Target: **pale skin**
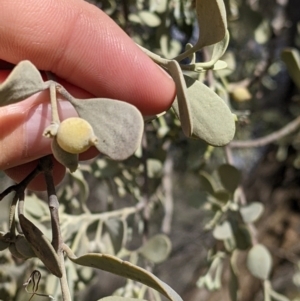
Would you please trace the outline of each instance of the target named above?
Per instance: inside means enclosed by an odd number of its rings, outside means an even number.
[[[175,95],[175,85],[172,79],[145,55],[125,33],[103,12],[98,8],[82,0],[21,0],[17,1],[1,0],[0,5],[0,67],[0,81],[2,82],[9,73],[7,66],[3,61],[15,64],[22,60],[30,60],[39,69],[53,72],[64,86],[77,98],[106,97],[122,100],[134,104],[145,115],[152,115],[165,111],[170,107]],[[19,181],[31,171],[37,164],[37,159],[51,153],[50,140],[42,137],[43,128],[50,120],[49,95],[47,91],[37,94],[18,104],[0,108],[0,169],[5,171],[14,181]],[[61,118],[76,116],[75,110],[63,101],[61,108]],[[64,177],[65,168],[56,162],[54,172],[54,178],[57,184]],[[30,188],[36,190],[43,190],[45,187],[41,176],[31,184]],[[91,149],[80,157],[86,159],[95,156],[97,152]]]

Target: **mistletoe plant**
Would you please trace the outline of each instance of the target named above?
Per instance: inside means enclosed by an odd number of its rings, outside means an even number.
[[[144,120],[140,112],[133,106],[122,101],[103,98],[96,98],[81,100],[74,97],[60,84],[53,80],[43,81],[40,73],[30,61],[22,61],[14,69],[4,83],[0,84],[0,106],[6,106],[23,100],[41,91],[49,90],[50,96],[52,118],[51,122],[44,130],[43,135],[52,139],[52,152],[56,159],[73,172],[78,168],[78,155],[93,145],[103,154],[114,160],[124,160],[133,154],[141,143],[144,125]],[[59,204],[52,178],[52,163],[50,157],[41,158],[39,165],[23,181],[4,190],[0,195],[0,201],[10,193],[14,193],[10,209],[8,231],[0,235],[0,244],[1,250],[8,248],[14,256],[27,259],[33,257],[39,258],[47,269],[60,280],[63,301],[71,300],[65,265],[64,253],[75,264],[104,270],[142,283],[158,291],[172,301],[181,301],[180,297],[166,284],[149,272],[131,263],[122,260],[115,256],[98,253],[90,253],[77,257],[66,243],[61,233],[59,218]],[[188,137],[199,138],[214,146],[226,145],[232,140],[235,132],[235,118],[228,106],[213,90],[198,80],[203,72],[226,67],[226,63],[220,60],[228,45],[229,37],[227,26],[225,6],[222,0],[196,0],[196,11],[200,32],[199,39],[194,46],[188,45],[183,53],[172,59],[163,58],[142,47],[141,48],[152,60],[167,71],[176,83],[177,95],[172,107],[179,119],[184,133]],[[51,242],[37,226],[25,216],[25,190],[30,181],[43,172],[47,186],[48,201],[51,223],[52,240]],[[66,101],[70,102],[78,113],[78,117],[61,120],[58,111],[58,94]],[[195,63],[195,53],[207,45],[212,45],[212,55],[208,62]],[[153,241],[162,241],[166,252],[170,252],[170,244],[164,236]],[[38,272],[34,271],[27,283],[36,283]],[[32,297],[37,294],[37,285],[33,286]],[[179,63],[186,58],[191,59],[189,64]],[[141,209],[135,207],[132,213]],[[147,120],[157,116],[148,116]],[[47,78],[53,78],[50,73]]]

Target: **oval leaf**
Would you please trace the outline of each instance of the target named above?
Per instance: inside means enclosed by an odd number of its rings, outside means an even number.
[[[298,88],[299,90],[300,88],[300,57],[299,52],[297,49],[293,48],[286,48],[282,51],[281,56],[281,58],[284,62],[285,63],[289,74],[292,79]]]
[[[213,69],[213,70],[217,71],[222,70],[228,67],[228,65],[225,61],[221,60],[219,60],[214,64]]]
[[[255,202],[248,205],[241,208],[240,207],[240,212],[245,223],[252,223],[259,219],[261,216],[264,210],[264,208],[263,204],[256,202]]]
[[[232,193],[235,191],[239,184],[241,179],[241,175],[240,171],[233,166],[228,164],[222,164],[218,169],[218,174],[220,178],[222,184],[225,189]]]
[[[15,246],[18,252],[24,256],[26,258],[31,258],[36,256],[33,250],[28,242],[25,238],[24,236],[19,235],[16,237]]]
[[[2,251],[6,249],[7,247],[8,249],[9,244],[10,243],[6,242],[0,240],[0,251]]]
[[[20,62],[12,71],[5,81],[0,85],[0,107],[15,103],[21,101],[38,92],[44,90],[48,88],[48,84],[44,82],[38,69],[29,61],[25,60]]]
[[[222,146],[228,144],[233,139],[235,132],[235,120],[233,115],[228,107],[222,99],[208,87],[199,81],[191,78],[191,77],[184,75],[187,87],[187,97],[191,110],[193,129],[192,136],[199,138],[214,146]],[[178,116],[179,116],[178,100],[176,98],[172,106]]]
[[[122,101],[103,98],[96,99],[88,99],[82,100],[73,98],[70,102],[73,104],[79,116],[86,120],[91,124],[98,139],[98,143],[96,147],[101,153],[106,155],[115,160],[124,160],[133,154],[141,143],[144,125],[143,117],[137,108],[132,105]]]
[[[255,277],[262,280],[267,280],[269,277],[271,271],[272,265],[272,258],[270,253],[264,245],[258,244],[254,246],[253,246],[249,252],[247,258],[247,267],[251,274]]]
[[[124,222],[124,221],[116,219],[109,219],[104,222],[104,230],[109,233],[109,234],[112,244],[114,250],[114,254],[116,254],[121,250],[123,243],[123,239],[125,234],[126,226]]]
[[[166,33],[168,34],[162,34],[160,38],[160,46],[163,57],[170,59],[174,58],[175,56],[179,54],[182,48],[182,44],[177,40],[171,38],[170,34]]]
[[[53,155],[57,161],[61,163],[63,165],[71,171],[69,172],[75,172],[78,167],[78,154],[73,154],[68,152],[61,148],[57,141],[56,137],[55,137],[53,138],[52,139],[51,148]]]
[[[150,5],[149,10],[152,11],[156,11],[158,13],[163,13],[165,12],[167,8],[168,2],[167,0],[158,0],[160,1],[155,0],[151,0],[149,1]]]
[[[177,61],[173,60],[170,60],[167,67],[169,72],[176,84],[177,116],[179,117],[184,134],[188,137],[192,136],[193,130],[193,121],[190,103],[189,100],[189,94],[187,94],[186,80],[182,73],[181,69]]]
[[[163,165],[162,167],[162,162],[156,159],[150,158],[146,160],[147,168],[147,174],[149,178],[157,178],[161,177],[162,173]]]
[[[159,17],[154,13],[147,11],[140,11],[138,14],[143,24],[144,24],[150,27],[156,27],[160,25],[161,23],[161,21]]]
[[[91,253],[80,257],[76,257],[72,252],[69,247],[65,245],[64,249],[66,252],[69,259],[75,263],[81,265],[96,268],[113,273],[114,274],[137,281],[146,285],[156,290],[165,296],[172,301],[182,301],[181,297],[171,288],[165,283],[151,273],[141,268],[130,263],[131,262],[124,261],[114,256],[96,253]]]
[[[211,45],[216,43],[222,40],[226,34],[227,24],[226,12],[224,2],[223,0],[196,0],[196,10],[199,28],[200,30],[199,39],[196,45],[199,49],[205,46]]]
[[[213,46],[213,50],[211,59],[214,63],[215,64],[224,54],[228,46],[230,38],[229,32],[227,29],[224,38]],[[227,67],[227,64],[226,65]]]
[[[216,187],[215,179],[214,181],[213,177],[206,172],[205,171],[201,171],[200,174],[200,183],[202,188],[207,192],[212,195],[216,194],[215,193]]]
[[[35,219],[39,219],[43,217],[48,214],[49,210],[49,209],[45,202],[40,199],[34,194],[26,196],[26,203],[25,212]]]
[[[208,69],[212,68],[215,70],[222,69],[227,67],[227,63],[223,61],[219,61],[219,60],[224,54],[228,46],[229,42],[229,33],[227,29],[226,32],[225,36],[221,41],[217,43],[212,46],[212,52],[210,61],[201,63],[199,63],[196,65],[203,67],[201,68]],[[216,63],[219,62],[218,64]]]
[[[213,195],[216,199],[222,202],[228,202],[226,201],[230,200],[231,196],[229,192],[225,190],[217,190]]]
[[[252,245],[251,234],[250,234],[248,229],[245,225],[241,224],[240,226],[238,223],[237,227],[234,228],[236,229],[233,229],[236,246],[237,249],[241,250],[245,250],[249,249]],[[232,223],[231,224],[232,226]]]
[[[71,176],[75,181],[77,184],[79,188],[79,201],[83,204],[85,204],[90,194],[89,186],[82,172],[83,171],[77,170],[71,174]]]
[[[159,234],[152,237],[138,250],[139,254],[140,254],[147,259],[155,263],[160,263],[166,260],[168,257],[171,251],[171,242],[169,238],[165,235],[163,234]]]
[[[29,220],[22,214],[19,214],[19,221],[24,235],[37,257],[43,262],[45,266],[51,273],[60,278],[62,277],[62,273],[61,268],[59,262],[59,258],[50,242],[46,236]]]
[[[232,229],[230,223],[227,221],[225,221],[225,222],[221,224],[216,226],[213,231],[213,235],[216,239],[221,240],[223,240],[231,238],[233,235]]]

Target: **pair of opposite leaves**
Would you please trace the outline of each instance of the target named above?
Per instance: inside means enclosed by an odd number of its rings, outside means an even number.
[[[209,69],[217,70],[227,67],[226,63],[220,60],[227,48],[229,40],[229,34],[227,30],[226,12],[223,0],[196,0],[196,13],[200,32],[198,40],[194,46],[189,45],[184,52],[173,59],[166,59],[159,56],[140,46],[141,49],[154,61],[169,72],[175,82],[177,91],[177,96],[173,104],[173,109],[180,120],[183,131],[187,137],[199,138],[214,146],[222,146],[227,144],[232,140],[235,133],[235,117],[221,98],[211,89],[197,80],[183,74],[181,70],[186,70],[200,72]],[[213,45],[213,49],[211,58],[208,62],[194,63],[195,52],[208,45]],[[178,62],[187,57],[191,58],[191,63],[187,65],[179,65]]]
[[[87,99],[83,101],[70,96],[69,100],[76,110],[79,116],[90,123],[99,142],[95,145],[100,152],[115,160],[121,160],[125,159],[134,153],[140,144],[143,131],[143,118],[139,111],[132,105],[121,101],[115,101],[103,98]],[[191,127],[186,130],[186,125],[183,123],[184,132],[189,136],[195,136],[202,139],[208,143],[213,145],[220,146],[226,144],[232,139],[234,132],[234,119],[229,109],[223,101],[211,90],[203,84],[186,76],[183,77],[186,82],[189,100],[187,106],[191,105],[180,110],[185,115],[189,115],[192,110],[193,130]],[[31,62],[27,61],[21,61],[14,69],[4,83],[0,84],[0,107],[21,101],[34,94],[49,88],[53,84],[64,89],[60,85],[52,81],[44,82],[39,72]],[[178,72],[179,64],[172,60],[169,65],[169,73],[183,74]],[[178,88],[177,95],[181,95],[187,92]],[[176,112],[176,100],[173,106]]]
[[[75,98],[71,96],[68,100],[72,103],[79,116],[89,122],[93,129],[98,141],[95,145],[99,151],[115,160],[124,160],[135,152],[139,145],[142,137],[144,121],[142,115],[134,106],[124,102],[118,101],[114,101],[104,98],[87,99],[83,101]],[[6,80],[0,86],[0,107],[19,102],[36,93],[50,88],[51,84],[64,89],[60,85],[52,81],[44,82],[39,72],[31,62],[27,61],[21,61],[13,70]],[[76,135],[76,130],[73,131],[74,135]]]
[[[206,46],[214,45],[212,57],[209,62],[194,64],[197,71],[196,65],[202,69],[214,69],[216,63],[222,63],[219,59],[224,53],[228,45],[229,39],[227,28],[226,12],[223,0],[196,0],[195,6],[199,30],[199,35],[198,40],[194,46],[190,47],[183,53],[176,57],[175,60],[168,61],[167,69],[176,82],[177,91],[177,97],[174,102],[173,107],[182,124],[183,129],[186,135],[190,137],[197,137],[214,146],[222,146],[227,144],[232,140],[235,133],[235,119],[228,107],[224,102],[214,91],[198,81],[186,75],[182,75],[178,62],[187,57],[192,55],[199,50]]]
[[[90,253],[77,258],[68,246],[64,245],[63,249],[70,260],[79,265],[95,268],[110,272],[120,276],[134,280],[153,288],[165,296],[172,301],[182,301],[179,295],[165,283],[151,273],[141,268],[126,261],[124,261],[114,256],[98,253]],[[19,217],[21,228],[27,240],[38,258],[42,261],[52,274],[60,278],[62,274],[59,258],[50,242],[40,230],[21,213]],[[156,239],[164,240],[164,237],[156,237]]]

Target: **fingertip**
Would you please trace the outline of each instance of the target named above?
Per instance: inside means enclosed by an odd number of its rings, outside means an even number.
[[[36,168],[38,164],[38,160],[35,160],[22,165],[5,170],[6,175],[10,177],[11,179],[17,183],[19,183],[28,176],[30,172],[31,172]],[[52,172],[54,184],[57,185],[62,181],[64,177],[66,172],[66,168],[59,163],[54,159],[53,160],[53,172]],[[47,188],[43,173],[41,173],[35,178],[31,181],[27,188],[30,190],[37,191],[45,191],[48,189]]]
[[[171,78],[162,71],[122,30],[111,18],[98,8],[84,1],[70,0],[59,1],[43,0],[31,0],[15,2],[6,0],[5,10],[0,11],[0,39],[6,43],[0,43],[1,58],[10,62],[15,63],[25,59],[31,60],[39,69],[51,71],[60,77],[98,97],[106,97],[125,101],[134,105],[145,115],[153,115],[165,111],[170,107],[175,95],[175,85]]]

